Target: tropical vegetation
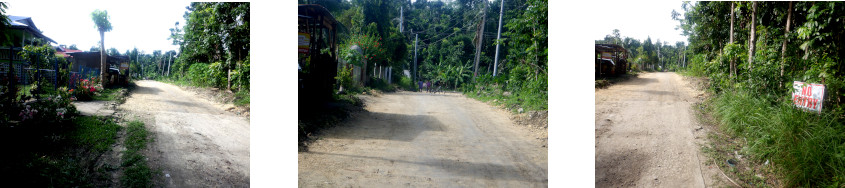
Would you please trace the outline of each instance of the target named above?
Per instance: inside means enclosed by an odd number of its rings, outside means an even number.
[[[709,78],[710,90],[715,96],[706,104],[719,121],[721,128],[732,136],[743,138],[747,143],[740,148],[740,152],[747,153],[756,164],[773,164],[774,174],[788,187],[842,187],[845,183],[845,129],[843,125],[845,106],[841,99],[845,96],[845,66],[843,48],[845,17],[841,7],[845,6],[844,2],[686,2],[682,3],[683,14],[673,11],[672,18],[678,21],[678,29],[689,38],[689,46],[682,53],[688,57],[688,66],[683,66],[687,74]],[[825,86],[822,112],[809,112],[797,109],[792,102],[793,81],[821,84]],[[742,186],[758,186],[752,184],[757,177],[748,177]]]

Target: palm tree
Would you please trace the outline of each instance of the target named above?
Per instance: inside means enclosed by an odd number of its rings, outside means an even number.
[[[101,68],[100,73],[101,81],[101,85],[106,88],[106,77],[108,69],[107,70],[106,55],[104,45],[104,32],[109,32],[112,28],[107,11],[98,9],[91,13],[92,20],[97,28],[99,32],[101,39],[100,44]]]

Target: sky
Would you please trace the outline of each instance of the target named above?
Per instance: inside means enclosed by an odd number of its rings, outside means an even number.
[[[75,43],[80,50],[88,51],[92,46],[99,46],[99,34],[90,16],[95,9],[108,10],[112,27],[111,31],[105,33],[105,49],[114,47],[123,53],[136,47],[147,54],[151,53],[155,50],[169,51],[174,50],[178,52],[178,46],[172,45],[172,41],[168,40],[170,33],[169,29],[174,27],[175,22],[180,22],[180,29],[185,23],[183,16],[189,3],[182,1],[157,1],[153,3],[142,1],[105,1],[96,3],[68,1],[54,1],[50,2],[36,1],[17,1],[7,3],[8,8],[6,14],[10,15],[31,17],[36,27],[42,31],[44,35],[51,38],[59,44],[70,46]]]
[[[682,1],[615,1],[611,2],[596,3],[591,10],[603,12],[605,14],[592,14],[593,27],[589,28],[590,38],[597,40],[601,40],[607,35],[612,34],[613,29],[619,29],[622,38],[629,37],[643,41],[650,35],[652,42],[656,42],[658,38],[662,41],[668,41],[672,46],[677,41],[682,41],[688,44],[686,37],[681,35],[681,31],[673,29],[680,23],[671,19],[671,13],[673,9],[683,15]]]

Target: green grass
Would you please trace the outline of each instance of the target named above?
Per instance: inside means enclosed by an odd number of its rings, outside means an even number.
[[[548,110],[548,98],[545,94],[546,91],[527,91],[515,92],[517,93],[502,90],[495,85],[485,85],[483,89],[477,88],[477,90],[473,90],[465,91],[466,96],[485,102],[491,102],[497,105],[503,105],[508,108],[513,112],[518,112],[518,108],[523,108],[524,112],[527,112],[533,110],[539,111],[540,110]],[[509,94],[505,96],[505,92],[509,92]]]
[[[243,90],[236,93],[235,94],[235,99],[233,102],[235,105],[240,106],[245,106],[250,104],[250,94],[249,90]]]
[[[104,101],[114,101],[119,93],[118,91],[122,89],[123,88],[107,88],[103,90],[96,95],[92,96],[93,100]]]
[[[247,88],[246,90],[242,90],[237,92],[235,92],[234,99],[232,103],[237,106],[242,106],[242,107],[250,104],[250,92]],[[205,87],[209,87],[207,86],[203,86],[192,83],[189,81],[185,79],[162,78],[157,78],[156,81],[158,81],[175,85],[182,86]]]
[[[36,127],[5,128],[0,134],[0,140],[3,144],[4,154],[0,156],[0,160],[5,165],[0,165],[0,176],[13,181],[5,182],[9,185],[21,184],[25,187],[94,187],[105,178],[108,167],[94,171],[93,166],[102,154],[107,152],[116,141],[116,137],[121,127],[111,121],[103,120],[99,117],[77,117],[70,121],[55,125]]]
[[[96,117],[88,116],[79,116],[74,121],[78,128],[71,133],[71,137],[78,145],[91,147],[94,150],[98,152],[104,152],[108,150],[111,145],[115,143],[115,135],[121,128],[120,126],[108,120],[104,121]]]
[[[127,135],[125,142],[126,152],[125,150],[122,157],[123,163],[120,165],[124,167],[124,175],[120,178],[121,184],[125,187],[151,187],[152,185],[151,180],[153,172],[146,163],[146,157],[139,152],[146,147],[148,141],[148,133],[143,122],[137,121],[128,122]]]
[[[711,110],[718,120],[721,129],[730,135],[742,138],[747,141],[740,150],[749,154],[751,159],[759,163],[769,160],[775,165],[778,176],[785,181],[787,187],[838,187],[845,186],[845,127],[842,123],[840,114],[807,112],[795,108],[788,102],[772,103],[776,100],[742,91],[726,91],[712,100]]]

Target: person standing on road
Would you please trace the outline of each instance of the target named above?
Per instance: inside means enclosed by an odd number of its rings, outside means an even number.
[[[422,92],[422,88],[423,82],[422,81],[418,81],[418,91]]]

